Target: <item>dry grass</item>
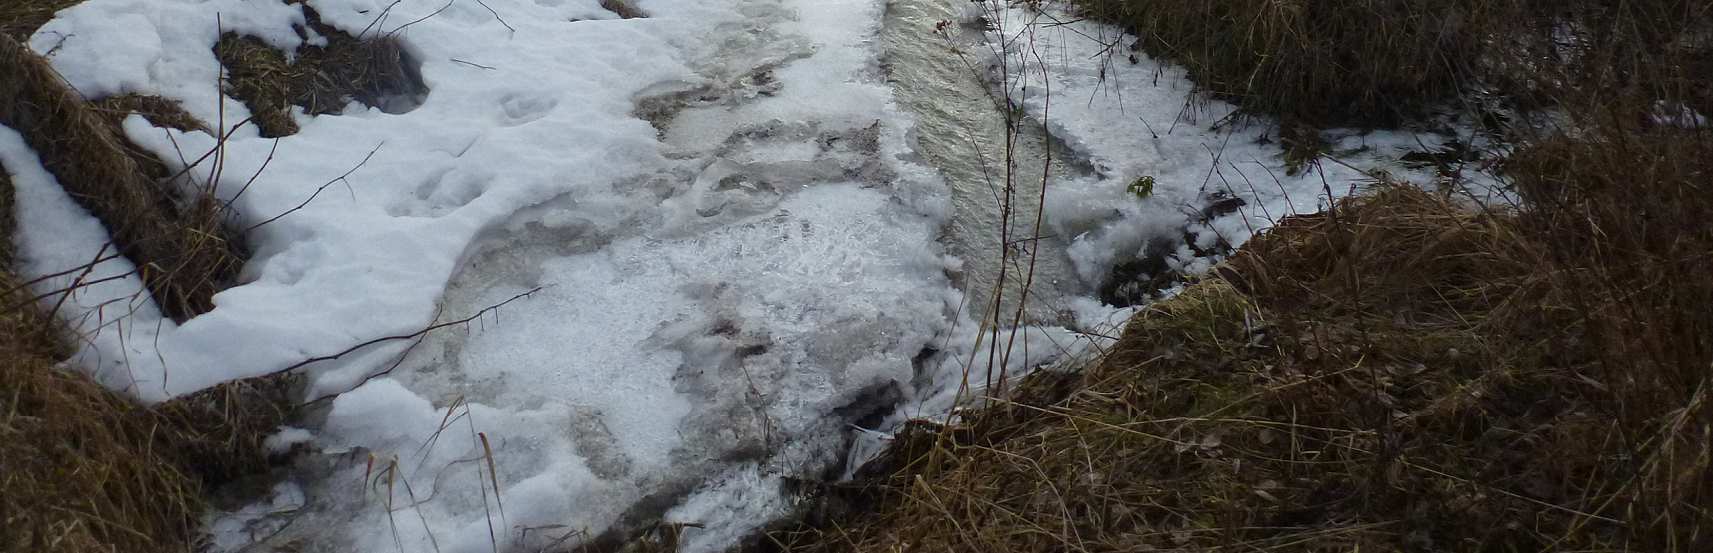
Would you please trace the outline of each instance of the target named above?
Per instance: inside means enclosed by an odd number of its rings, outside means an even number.
[[[60,326],[31,304],[22,308],[0,311],[0,468],[0,551],[21,553],[109,551],[188,552],[199,550],[204,489],[267,469],[268,458],[260,442],[289,416],[288,379],[233,383],[147,409],[105,389],[84,376],[57,366],[71,351]],[[16,290],[21,283],[8,269],[12,260],[12,183],[0,169],[0,290]],[[17,291],[0,298],[7,305],[20,303],[28,292]]]
[[[117,132],[121,132],[117,127],[128,117],[133,114],[140,115],[156,126],[188,132],[197,131],[213,134],[208,125],[189,113],[176,101],[154,96],[134,94],[124,94],[109,97],[93,102],[93,109],[114,126]]]
[[[0,172],[0,283],[4,304],[15,306],[0,313],[0,468],[0,552],[193,551],[199,550],[205,489],[268,469],[268,454],[261,441],[290,415],[289,379],[237,382],[150,408],[141,406],[58,364],[71,353],[65,329],[28,301],[30,293],[8,269],[12,260],[12,182]],[[202,125],[173,104],[157,98],[121,95],[91,105],[66,87],[43,61],[9,37],[0,37],[0,122],[21,131],[68,192],[105,222],[123,251],[145,269],[143,277],[161,308],[182,319],[207,309],[218,282],[236,268],[239,260],[221,238],[220,211],[212,200],[181,200],[160,182],[166,170],[152,156],[126,141],[118,123],[130,113],[140,113],[154,122],[184,129],[199,129]],[[15,12],[0,13],[0,21],[16,25]],[[9,2],[0,12],[25,6]]]
[[[1674,0],[1627,2],[1340,2],[1081,0],[1096,15],[1122,18],[1146,37],[1141,46],[1187,65],[1200,86],[1306,131],[1306,123],[1397,121],[1436,103],[1454,102],[1477,80],[1502,87],[1508,103],[1556,108],[1549,125],[1529,116],[1508,130],[1511,149],[1500,170],[1522,205],[1479,209],[1412,187],[1384,184],[1323,214],[1293,217],[1253,240],[1209,277],[1135,317],[1108,356],[1078,375],[1037,374],[1009,398],[950,427],[913,423],[859,482],[831,487],[803,526],[772,534],[777,549],[793,551],[1713,551],[1713,235],[1713,129],[1659,123],[1659,105],[1712,108],[1713,6]],[[1538,33],[1554,25],[1577,40],[1550,52]]]
[[[202,506],[201,483],[169,459],[170,441],[150,439],[159,429],[146,411],[114,395],[85,377],[56,369],[54,351],[64,346],[43,336],[40,316],[7,312],[0,323],[0,439],[0,488],[0,524],[7,530],[0,534],[0,551],[16,552],[151,551],[192,551]]]
[[[1206,1],[1198,0],[1090,0],[1078,2],[1095,17],[1123,22],[1139,32],[1138,48],[1186,67],[1200,88],[1255,111],[1287,114],[1312,121],[1386,123],[1457,93],[1461,67],[1480,52],[1482,44],[1476,29],[1469,27],[1461,13],[1472,8],[1486,9],[1502,3],[1479,0],[1388,0],[1353,2],[1313,2],[1262,0]]]
[[[139,267],[144,281],[161,309],[180,322],[212,308],[212,295],[230,282],[242,263],[241,249],[224,227],[225,211],[218,201],[206,196],[183,197],[172,185],[152,178],[133,156],[137,151],[116,133],[114,125],[59,78],[47,62],[10,38],[0,37],[0,122],[19,131],[42,158],[45,166],[79,203],[102,220],[112,234],[116,247]]]
[[[83,0],[8,0],[0,5],[0,35],[4,35],[23,43],[42,25],[48,22],[58,11],[81,2]]]
[[[1566,89],[1593,86],[1607,90],[1660,66],[1673,50],[1713,51],[1704,31],[1713,6],[1694,0],[1650,0],[1619,2],[1596,0],[1377,0],[1354,2],[1318,2],[1294,0],[1070,0],[1091,17],[1123,24],[1141,38],[1133,47],[1184,66],[1201,89],[1247,109],[1314,125],[1390,126],[1446,106],[1462,111],[1462,100],[1475,90],[1504,93],[1507,100],[1524,104],[1549,103]]]
[[[814,529],[774,536],[795,551],[1352,551],[1705,550],[1713,545],[1713,467],[1709,462],[1713,412],[1707,401],[1713,315],[1702,309],[1642,305],[1703,297],[1713,286],[1707,279],[1665,282],[1657,271],[1706,270],[1713,241],[1655,245],[1619,266],[1552,231],[1532,230],[1542,213],[1480,215],[1413,188],[1390,187],[1325,214],[1293,218],[1248,245],[1213,277],[1135,317],[1111,355],[1073,381],[1057,375],[1027,381],[1016,398],[955,428],[906,434],[886,475],[867,481],[860,515],[833,518]],[[1594,289],[1583,279],[1622,268],[1624,277]]]
[[[645,18],[648,15],[635,7],[627,0],[600,0],[600,4],[602,8],[619,16],[623,19]]]
[[[296,134],[298,128],[290,110],[294,106],[311,115],[340,113],[353,101],[372,107],[387,109],[390,99],[403,96],[419,96],[426,93],[415,63],[405,53],[396,36],[382,35],[359,38],[321,23],[313,9],[305,6],[309,27],[328,40],[326,47],[303,45],[288,61],[287,54],[255,38],[228,33],[214,46],[215,54],[227,71],[227,93],[247,104],[263,136],[274,137]]]

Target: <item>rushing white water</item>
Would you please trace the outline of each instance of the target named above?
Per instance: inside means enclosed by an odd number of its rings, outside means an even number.
[[[1066,252],[1071,237],[1054,234],[1049,223],[1036,228],[1044,193],[1069,177],[1088,177],[1093,169],[1074,159],[1070,151],[1051,143],[1042,125],[1016,112],[1016,131],[1008,130],[1002,87],[990,85],[989,79],[1005,79],[986,68],[993,55],[979,4],[950,0],[894,0],[888,3],[882,37],[885,48],[884,65],[897,102],[917,118],[912,141],[922,160],[943,175],[951,189],[953,213],[943,238],[950,252],[964,261],[957,280],[969,299],[966,309],[979,321],[996,307],[1001,323],[1010,325],[1019,301],[1024,299],[1023,282],[1033,276],[1022,324],[1070,324],[1066,299],[1088,294],[1091,288],[1077,278]],[[997,306],[992,301],[1001,275],[1002,243],[1011,242],[1005,289]]]

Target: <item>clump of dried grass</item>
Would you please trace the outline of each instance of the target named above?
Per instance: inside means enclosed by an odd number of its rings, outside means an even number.
[[[32,304],[9,267],[12,260],[13,186],[0,167],[0,290],[7,291],[0,303],[21,306],[0,311],[0,482],[0,552],[194,551],[199,548],[205,489],[266,470],[268,453],[261,441],[287,419],[291,403],[284,391],[291,383],[281,379],[232,383],[150,408],[141,406],[105,389],[85,376],[58,366],[72,351],[62,327]]]
[[[295,105],[311,115],[338,113],[353,101],[372,107],[392,109],[388,102],[397,97],[415,97],[427,93],[415,61],[408,56],[397,38],[389,34],[360,38],[321,23],[312,8],[304,5],[309,27],[327,40],[327,46],[302,45],[291,57],[254,37],[226,33],[214,47],[215,54],[227,71],[227,93],[248,105],[262,136],[273,137],[295,134],[299,130],[290,110]]]
[[[793,551],[1056,551],[1597,550],[1699,551],[1713,545],[1713,468],[1708,462],[1713,413],[1707,402],[1713,333],[1698,333],[1713,315],[1671,301],[1699,299],[1713,282],[1660,280],[1663,271],[1699,269],[1713,250],[1713,242],[1660,243],[1633,257],[1609,257],[1571,239],[1559,225],[1637,225],[1634,221],[1568,220],[1538,231],[1542,210],[1497,214],[1475,212],[1414,188],[1385,187],[1372,196],[1345,201],[1329,213],[1292,218],[1249,244],[1214,276],[1135,316],[1111,353],[1072,383],[1057,375],[1025,382],[1016,398],[897,450],[892,470],[866,482],[864,514],[834,518],[816,529],[774,535]],[[1611,272],[1626,275],[1608,287],[1583,287],[1584,279]],[[1692,210],[1713,215],[1702,201]]]
[[[1620,2],[1597,0],[1375,0],[1356,2],[1321,2],[1290,0],[1070,0],[1091,17],[1123,24],[1139,37],[1131,46],[1184,67],[1201,90],[1255,112],[1313,125],[1391,126],[1447,106],[1459,110],[1470,94],[1501,94],[1506,101],[1526,105],[1550,105],[1566,90],[1586,88],[1607,89],[1640,82],[1683,52],[1713,53],[1705,32],[1713,7],[1695,0],[1651,0]]]
[[[1262,0],[1203,1],[1197,0],[1074,0],[1093,17],[1129,25],[1140,38],[1133,47],[1184,66],[1201,89],[1253,111],[1285,115],[1317,123],[1387,124],[1454,97],[1465,84],[1468,66],[1487,50],[1485,25],[1501,19],[1518,2],[1475,0],[1386,0],[1355,2],[1317,2]]]
[[[829,490],[829,515],[773,537],[778,548],[795,551],[1218,551],[1704,551],[1713,544],[1713,278],[1713,128],[1658,118],[1682,105],[1708,114],[1711,6],[1675,0],[1632,2],[1202,2],[1088,0],[1091,6],[1123,10],[1149,48],[1188,65],[1199,84],[1257,111],[1322,123],[1350,115],[1367,122],[1391,119],[1404,107],[1454,99],[1475,76],[1505,86],[1509,102],[1558,108],[1551,125],[1529,119],[1514,126],[1501,174],[1523,201],[1515,206],[1477,208],[1411,187],[1383,184],[1324,213],[1290,218],[1248,244],[1209,278],[1137,315],[1107,357],[1078,375],[1038,374],[1014,396],[951,427],[913,425],[863,480]],[[1443,74],[1397,75],[1378,63],[1410,68],[1454,55]],[[1548,28],[1577,37],[1559,44],[1531,34]],[[1439,52],[1430,47],[1449,31],[1456,40]]]
[[[160,97],[137,94],[123,94],[100,99],[94,102],[91,108],[117,128],[128,117],[134,114],[142,116],[155,126],[187,132],[201,132],[213,134],[208,125],[185,110],[179,102]]]
[[[81,2],[83,0],[8,0],[0,5],[0,34],[21,42],[27,41],[32,34],[41,26],[51,20],[58,11]]]
[[[44,331],[45,317],[23,311],[0,314],[0,447],[0,488],[0,521],[7,530],[0,539],[0,551],[192,551],[203,503],[201,483],[171,460],[170,439],[154,440],[160,429],[146,410],[119,398],[83,376],[58,369],[55,362],[65,345]],[[13,285],[16,279],[3,275],[0,284]]]
[[[241,249],[225,226],[225,207],[207,195],[183,195],[170,184],[153,179],[137,160],[138,151],[115,132],[115,126],[60,79],[47,62],[11,38],[0,37],[0,123],[19,131],[67,191],[107,226],[119,251],[136,263],[145,284],[162,310],[180,322],[212,308],[212,295],[230,282],[242,264]]]
[[[600,6],[604,9],[617,15],[623,19],[646,18],[647,14],[634,6],[629,0],[600,0]]]

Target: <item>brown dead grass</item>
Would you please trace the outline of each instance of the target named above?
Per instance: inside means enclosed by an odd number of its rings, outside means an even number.
[[[0,314],[0,448],[0,489],[0,527],[0,552],[157,551],[192,551],[202,506],[201,483],[169,459],[172,445],[147,411],[111,393],[84,376],[59,370],[55,365],[66,345],[46,330],[53,327],[41,315],[30,309]],[[0,274],[0,284],[13,285],[17,279]]]
[[[0,123],[20,131],[48,168],[79,203],[102,220],[112,234],[117,248],[139,266],[144,281],[161,309],[180,322],[212,308],[212,295],[231,281],[242,262],[241,249],[224,226],[225,209],[217,200],[204,196],[185,197],[169,183],[159,182],[137,160],[140,152],[115,132],[115,125],[59,79],[47,62],[10,38],[0,37]]]
[[[141,406],[107,390],[85,376],[57,366],[72,351],[60,325],[28,303],[22,308],[0,311],[0,468],[0,551],[22,553],[111,551],[190,552],[199,550],[205,490],[242,477],[264,473],[270,465],[262,440],[290,416],[290,380],[279,378],[236,382],[150,408]],[[0,167],[0,290],[15,290],[21,283],[11,272],[12,184]],[[0,296],[6,306],[27,299],[22,291]]]
[[[1562,204],[1497,215],[1475,212],[1414,188],[1389,187],[1324,214],[1292,218],[1250,244],[1212,277],[1136,316],[1108,357],[1076,378],[1048,375],[1025,382],[1016,398],[952,428],[921,427],[901,435],[886,473],[855,488],[859,511],[774,537],[793,551],[1703,551],[1713,546],[1713,389],[1713,314],[1703,308],[1713,292],[1713,233],[1697,221],[1713,214],[1708,166],[1713,148],[1664,149],[1655,168],[1613,167],[1633,189],[1621,191],[1593,181],[1576,160],[1612,161],[1611,143],[1542,145],[1531,153],[1574,177],[1523,186],[1534,199],[1550,190],[1566,198]]]
[[[1430,51],[1452,19],[1408,14],[1467,2],[1091,2],[1128,11],[1148,47],[1189,65],[1200,85],[1234,97],[1251,110],[1324,123],[1346,102],[1367,121],[1395,117],[1388,103],[1424,105],[1459,95],[1458,71],[1479,68],[1510,87],[1513,103],[1554,106],[1553,123],[1519,122],[1505,134],[1512,144],[1499,170],[1522,204],[1478,209],[1413,187],[1381,184],[1372,195],[1342,201],[1326,213],[1291,218],[1246,245],[1210,277],[1135,316],[1109,355],[1077,375],[1037,374],[1008,399],[953,426],[911,424],[862,481],[825,490],[822,510],[797,529],[772,534],[777,549],[793,551],[1636,551],[1713,551],[1713,277],[1713,129],[1659,124],[1650,115],[1661,105],[1688,105],[1708,114],[1709,5],[1663,0],[1638,2],[1476,3],[1482,9],[1525,8],[1567,24],[1580,45],[1542,65],[1537,39],[1518,36],[1518,57],[1497,60],[1479,39],[1462,67],[1441,76],[1388,74],[1464,50]],[[1514,22],[1461,20],[1454,29],[1539,25],[1523,17]]]
[[[304,6],[309,27],[328,40],[326,47],[307,45],[300,47],[288,61],[287,54],[255,38],[231,33],[224,35],[214,48],[216,56],[227,70],[227,93],[247,104],[263,137],[276,137],[296,134],[298,127],[291,114],[294,106],[311,115],[340,113],[353,101],[372,107],[384,107],[390,97],[419,95],[427,93],[414,61],[409,58],[398,39],[390,34],[359,38],[321,23],[314,9]]]
[[[1464,101],[1477,91],[1502,94],[1506,101],[1524,105],[1553,105],[1566,90],[1589,88],[1607,90],[1650,81],[1647,77],[1687,55],[1709,56],[1713,47],[1706,34],[1713,6],[1698,0],[1372,0],[1355,2],[1323,2],[1292,0],[1069,0],[1091,17],[1123,25],[1141,38],[1127,45],[1185,67],[1201,90],[1255,112],[1313,125],[1391,126],[1445,108],[1466,112]]]
[[[117,128],[126,118],[133,114],[142,116],[155,126],[189,132],[197,131],[213,134],[207,124],[193,116],[176,101],[154,96],[134,94],[124,94],[100,99],[94,102],[92,108],[106,120]]]
[[[105,389],[83,375],[60,368],[57,362],[72,353],[61,326],[27,301],[27,290],[0,294],[0,304],[24,306],[0,311],[0,480],[0,551],[21,553],[106,551],[187,552],[199,550],[205,489],[242,477],[263,472],[270,466],[261,440],[289,417],[289,380],[277,379],[232,383],[147,409]],[[13,185],[0,167],[0,291],[16,291],[22,284],[9,269],[12,259]]]
[[[602,8],[619,16],[623,19],[646,18],[647,14],[634,6],[629,0],[600,0],[600,4]]]
[[[49,21],[58,11],[81,2],[83,0],[8,0],[0,5],[0,34],[21,42],[26,42],[38,28]]]
[[[85,376],[58,366],[72,351],[64,328],[29,300],[32,293],[9,271],[13,256],[13,186],[0,169],[0,305],[9,305],[0,312],[0,510],[0,552],[196,551],[200,548],[205,489],[267,470],[269,463],[262,440],[290,416],[290,380],[281,378],[236,382],[149,408],[107,390]],[[209,201],[185,207],[157,183],[165,168],[124,139],[118,123],[130,113],[141,113],[155,122],[190,130],[202,126],[169,101],[136,96],[113,97],[91,106],[64,86],[39,59],[8,37],[0,37],[0,122],[22,131],[66,189],[105,221],[129,256],[147,269],[143,276],[163,309],[182,318],[206,308],[211,281],[236,265],[229,257],[205,249],[221,227]]]

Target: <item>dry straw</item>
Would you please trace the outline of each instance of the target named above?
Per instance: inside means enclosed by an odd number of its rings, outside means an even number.
[[[20,132],[66,191],[107,226],[119,251],[138,265],[143,281],[164,312],[181,321],[212,308],[212,295],[231,280],[242,263],[239,249],[223,226],[225,211],[218,201],[200,194],[185,194],[172,183],[152,179],[133,156],[134,150],[107,119],[59,78],[47,61],[9,37],[0,37],[0,123]]]
[[[299,130],[291,108],[296,107],[311,115],[340,113],[352,102],[390,110],[396,98],[419,97],[427,92],[416,66],[397,37],[389,33],[371,33],[366,36],[355,36],[322,23],[313,8],[304,5],[308,27],[327,40],[326,46],[303,45],[289,55],[256,38],[227,32],[213,48],[216,56],[227,71],[226,84],[228,93],[248,106],[263,137],[276,137],[294,134]]]
[[[63,329],[32,302],[20,301],[20,281],[8,270],[12,259],[12,182],[0,171],[0,290],[14,291],[0,300],[23,307],[0,311],[0,491],[0,552],[195,551],[200,540],[204,489],[265,470],[268,453],[261,441],[287,417],[291,382],[283,378],[227,384],[190,397],[147,408],[107,390],[86,377],[58,366],[72,352]]]
[[[777,548],[798,551],[1704,551],[1713,547],[1713,309],[1713,141],[1713,129],[1679,113],[1712,110],[1713,6],[1676,0],[1629,2],[1209,2],[1087,0],[1089,14],[1119,18],[1143,36],[1140,47],[1186,65],[1201,88],[1253,111],[1311,123],[1399,121],[1435,105],[1456,111],[1478,83],[1514,106],[1548,106],[1561,115],[1541,123],[1530,116],[1486,130],[1509,145],[1493,167],[1521,203],[1480,206],[1384,181],[1367,196],[1342,201],[1326,213],[1289,218],[1249,243],[1212,276],[1137,315],[1106,358],[1077,375],[1043,374],[1023,383],[1016,394],[952,427],[914,424],[862,481],[825,490],[822,510],[793,531],[773,533]],[[1543,30],[1575,35],[1572,41],[1541,40]],[[1287,124],[1291,133],[1319,136],[1309,125]],[[1294,155],[1311,171],[1319,151]]]
[[[1705,438],[1713,421],[1705,384],[1709,357],[1658,363],[1611,358],[1606,340],[1640,345],[1662,319],[1603,326],[1576,298],[1591,292],[1559,276],[1603,267],[1568,267],[1512,214],[1484,215],[1415,188],[1389,187],[1325,214],[1293,218],[1249,245],[1214,277],[1138,314],[1105,360],[1073,379],[1053,374],[1027,381],[1014,397],[952,429],[903,434],[885,471],[857,488],[858,515],[831,518],[811,529],[774,535],[795,551],[1041,551],[1622,550],[1699,551],[1710,545],[1713,517],[1707,509],[1713,478]],[[1695,344],[1669,345],[1668,352],[1698,352],[1710,340],[1703,334]],[[1670,288],[1703,290],[1713,285],[1695,283]],[[1657,381],[1679,388],[1631,385]]]

